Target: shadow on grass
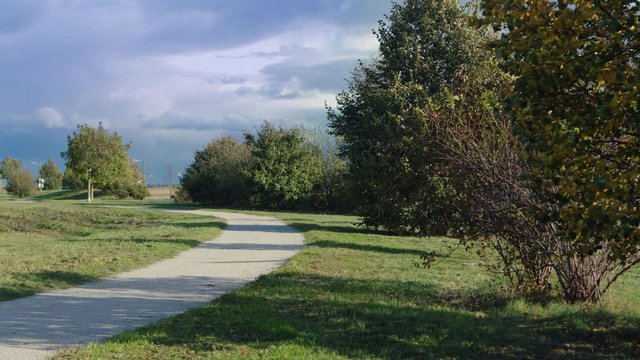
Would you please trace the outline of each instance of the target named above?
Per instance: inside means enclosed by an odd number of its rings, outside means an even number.
[[[327,225],[305,222],[293,222],[288,225],[293,227],[302,232],[317,231],[324,231],[336,233],[364,234],[385,235],[393,235],[388,232],[360,227],[356,224],[344,225],[346,226]]]
[[[82,190],[60,190],[58,191],[48,191],[40,193],[36,193],[30,197],[31,199],[38,200],[85,200],[87,196],[86,191]],[[104,195],[101,191],[96,191],[94,195],[97,197]]]
[[[469,311],[462,302],[460,308],[451,307],[445,291],[428,284],[413,282],[350,279],[308,275],[299,273],[280,273],[263,277],[248,288],[225,295],[211,304],[112,340],[125,343],[141,338],[156,344],[181,347],[197,351],[209,351],[223,345],[248,347],[268,351],[271,346],[281,344],[296,344],[312,352],[319,347],[344,356],[358,358],[502,358],[511,359],[534,358],[631,358],[640,356],[640,318],[631,323],[618,322],[613,314],[592,312],[571,313],[539,318],[522,313],[505,313],[487,304],[484,312]],[[495,304],[500,302],[489,300],[488,304]],[[488,293],[475,295],[491,297]]]
[[[73,286],[98,280],[97,277],[77,273],[70,271],[63,271],[45,270],[33,273],[13,273],[11,277],[14,281],[9,285],[0,288],[0,301],[5,301],[27,296],[34,295],[44,289],[51,288],[56,288]]]
[[[218,221],[196,222],[179,222],[167,221],[166,224],[167,225],[185,228],[189,229],[212,228],[222,229],[227,225],[222,222]]]
[[[125,243],[148,244],[160,243],[181,244],[186,245],[190,247],[195,247],[203,242],[192,239],[176,238],[139,238],[106,238],[94,239],[78,238],[59,240],[62,241],[71,243],[80,242],[90,242],[99,243],[103,242],[118,243]]]
[[[309,245],[312,245],[327,248],[340,248],[361,251],[367,251],[391,254],[402,254],[422,256],[428,257],[429,256],[442,256],[437,254],[432,254],[431,252],[414,249],[408,249],[388,247],[376,245],[363,244],[359,244],[351,242],[341,242],[325,240],[321,240],[319,241],[315,241]]]

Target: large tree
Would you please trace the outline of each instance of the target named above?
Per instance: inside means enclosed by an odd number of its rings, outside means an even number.
[[[249,198],[250,181],[248,172],[251,159],[251,154],[248,146],[231,137],[223,137],[208,144],[204,149],[196,151],[193,163],[189,166],[181,180],[182,188],[188,193],[190,198],[197,202],[207,203],[226,206],[231,205],[246,205]]]
[[[318,150],[306,140],[302,129],[277,127],[265,121],[257,130],[255,134],[245,133],[246,142],[250,148],[253,159],[250,173],[252,182],[255,187],[255,199],[256,205],[273,208],[294,207],[310,199],[311,191],[319,176],[319,159],[316,155]]]
[[[56,190],[62,188],[62,183],[63,175],[57,164],[50,159],[48,159],[46,163],[40,168],[39,175],[40,178],[44,179],[44,190]]]
[[[86,125],[79,125],[72,135],[68,136],[68,149],[60,155],[66,160],[66,166],[68,173],[87,187],[87,201],[93,201],[94,187],[103,188],[116,188],[123,179],[129,177],[130,161],[127,152],[131,144],[124,144],[120,135],[109,132],[101,123],[96,129]]]
[[[366,225],[394,230],[426,234],[445,233],[451,228],[456,210],[448,202],[455,194],[434,155],[424,146],[423,138],[432,136],[423,121],[423,108],[427,103],[436,108],[446,106],[457,98],[449,90],[460,74],[475,78],[492,76],[490,53],[482,47],[487,35],[468,24],[468,18],[456,0],[408,0],[401,4],[395,4],[385,21],[381,21],[377,34],[380,49],[379,56],[368,64],[361,64],[356,70],[349,84],[349,88],[337,97],[337,109],[329,109],[328,116],[333,132],[343,138],[341,154],[348,159],[360,211]]]
[[[526,149],[526,160],[531,167],[529,173],[530,185],[541,205],[534,211],[540,221],[552,226],[561,240],[552,262],[567,299],[573,301],[598,300],[618,276],[640,261],[640,111],[640,4],[633,0],[595,1],[498,0],[483,0],[484,19],[503,34],[495,45],[504,60],[504,69],[516,78],[509,104],[516,130]]]

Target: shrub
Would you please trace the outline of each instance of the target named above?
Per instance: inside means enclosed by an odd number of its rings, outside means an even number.
[[[248,172],[250,164],[251,154],[249,148],[244,144],[230,137],[225,137],[220,139],[213,141],[203,149],[196,152],[193,163],[187,169],[181,180],[181,190],[185,191],[189,198],[197,202],[226,206],[247,204],[250,193],[250,180]],[[178,198],[185,199],[184,193]]]
[[[305,134],[302,128],[290,128],[276,127],[265,121],[255,134],[245,133],[246,140],[251,152],[252,160],[249,172],[254,189],[253,203],[262,207],[281,209],[286,208],[304,207],[311,199],[311,192],[319,177],[320,171],[320,163],[317,155],[319,150],[306,139]]]
[[[6,189],[8,193],[12,194],[18,197],[25,197],[30,195],[34,192],[36,188],[34,180],[29,171],[21,169],[18,169],[13,172],[8,180]]]

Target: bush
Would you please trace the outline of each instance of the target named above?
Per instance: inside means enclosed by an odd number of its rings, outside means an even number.
[[[247,205],[250,194],[250,179],[248,174],[251,157],[250,149],[244,144],[230,137],[225,137],[220,139],[213,141],[203,149],[196,152],[193,163],[189,166],[181,180],[181,190],[187,193],[180,195],[180,199],[186,199],[186,194],[193,201],[224,206],[235,205]]]
[[[319,149],[308,141],[302,128],[289,128],[277,127],[265,121],[255,134],[245,133],[246,141],[250,148],[252,157],[250,176],[254,189],[253,203],[261,207],[280,209],[307,207],[311,199],[311,192],[314,186],[318,181],[320,173]]]
[[[174,188],[173,192],[170,197],[171,200],[177,203],[187,203],[192,202],[192,200],[185,188],[181,186],[178,186]]]
[[[36,188],[34,180],[29,171],[20,169],[14,171],[8,181],[6,189],[8,193],[12,194],[18,197],[25,197],[30,195],[34,192]]]

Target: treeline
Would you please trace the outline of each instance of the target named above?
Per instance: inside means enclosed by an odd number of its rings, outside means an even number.
[[[243,142],[230,137],[214,140],[203,149],[196,152],[193,163],[187,169],[181,180],[182,188],[175,198],[182,201],[190,200],[201,203],[215,205],[299,210],[308,209],[345,212],[353,209],[346,162],[338,158],[335,138],[317,131],[313,132],[300,127],[284,127],[265,122],[254,133],[245,132]]]

